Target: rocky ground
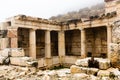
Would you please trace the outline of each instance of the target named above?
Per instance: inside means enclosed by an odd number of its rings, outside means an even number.
[[[56,70],[41,70],[34,67],[24,67],[9,65],[10,66],[2,65],[0,67],[0,80],[120,80],[120,76],[115,76],[111,74],[112,75],[108,76],[109,73],[105,72],[101,73],[103,72],[100,73],[105,75],[103,75],[97,76],[83,73],[79,73],[71,74],[71,70],[69,68],[65,68]],[[119,71],[116,69],[115,69],[116,71],[114,72],[118,73]],[[117,70],[118,72],[116,72]]]

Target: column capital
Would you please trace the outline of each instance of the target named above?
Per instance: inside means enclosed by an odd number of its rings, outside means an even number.
[[[36,31],[38,29],[34,28],[30,28],[30,30],[32,30]]]
[[[81,31],[86,29],[84,28],[79,28],[80,31],[81,29]]]
[[[107,26],[106,24],[106,27],[110,28],[115,24],[111,24],[109,22]]]
[[[53,30],[44,30],[47,31],[51,32]]]

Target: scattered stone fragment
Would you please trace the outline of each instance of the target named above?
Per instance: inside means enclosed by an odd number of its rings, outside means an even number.
[[[75,65],[83,67],[88,67],[88,60],[91,58],[87,58],[83,59],[80,59],[75,62]]]
[[[80,73],[78,74],[74,74],[73,77],[75,80],[80,80],[78,79],[85,80],[89,79],[89,75],[88,75],[84,73]]]
[[[97,76],[102,77],[109,77],[110,73],[109,71],[105,70],[100,70],[97,75]]]
[[[81,72],[81,68],[78,66],[74,65],[73,64],[70,68],[72,74],[76,73],[80,73]]]
[[[20,48],[12,48],[11,51],[11,56],[14,57],[24,57],[25,55],[24,50]]]
[[[108,59],[104,59],[100,58],[99,60],[98,58],[99,65],[99,69],[105,70],[109,68],[110,68],[111,64],[110,66],[110,60]]]

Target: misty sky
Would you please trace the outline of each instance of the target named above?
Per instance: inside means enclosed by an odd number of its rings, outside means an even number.
[[[104,0],[0,0],[0,21],[4,21],[6,18],[20,14],[22,14],[32,16],[44,18],[48,19],[49,18],[52,16],[55,16],[59,14],[63,14],[68,12],[69,11],[75,11],[80,9],[81,8],[82,8],[93,5],[99,3],[104,2]]]

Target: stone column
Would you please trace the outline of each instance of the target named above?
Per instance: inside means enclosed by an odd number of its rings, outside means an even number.
[[[51,42],[50,35],[50,31],[48,29],[45,33],[45,57],[47,58],[51,58]]]
[[[85,29],[81,29],[81,57],[84,58],[86,57],[86,36]]]
[[[36,30],[32,29],[30,29],[29,36],[29,45],[30,43],[29,48],[29,53],[30,57],[34,57],[32,58],[36,59]]]
[[[51,50],[51,41],[50,32],[51,31],[47,30],[45,32],[45,52],[46,64],[46,69],[49,69],[52,65]]]
[[[8,30],[7,37],[8,37],[10,42],[8,43],[10,43],[10,47],[13,48],[18,48],[18,33],[17,35],[18,28],[8,28]]]
[[[109,59],[111,57],[109,56],[110,54],[110,44],[112,41],[112,27],[111,26],[107,26],[107,52],[108,54],[107,55]]]
[[[60,60],[60,64],[62,64],[64,62],[65,52],[65,36],[64,31],[59,31],[58,34],[58,51]]]

